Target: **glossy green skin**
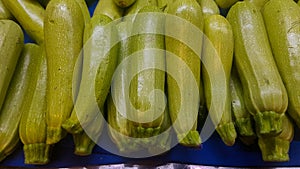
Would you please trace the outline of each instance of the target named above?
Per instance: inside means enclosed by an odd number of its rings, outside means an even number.
[[[85,24],[86,26],[90,21],[91,17],[90,16],[89,10],[85,0],[76,0],[76,1],[80,7],[84,18]]]
[[[274,59],[262,16],[259,10],[252,4],[246,1],[238,2],[233,6],[231,8],[227,16],[228,21],[231,23],[234,35],[235,51],[235,55],[234,59],[242,84],[244,91],[244,101],[249,112],[253,115],[260,134],[267,135],[275,135],[281,132],[282,128],[282,117],[287,108],[288,102],[287,93],[284,85],[282,81]]]
[[[25,97],[24,103],[22,109],[22,115],[19,126],[19,135],[21,140],[24,145],[23,147],[24,151],[25,159],[25,164],[45,164],[49,162],[49,145],[46,145],[46,128],[47,130],[46,121],[46,113],[47,105],[46,101],[47,79],[47,63],[45,53],[43,48],[38,46],[35,44],[26,44],[25,47],[31,52],[33,56],[37,58],[39,62],[37,64],[35,68],[35,72],[30,75],[34,77],[30,82],[30,86]]]
[[[124,10],[125,9],[121,8],[114,3],[113,0],[103,0],[99,1],[94,11],[93,16],[96,15],[101,14],[109,16],[112,20],[115,20],[121,18],[123,15]]]
[[[246,0],[248,1],[256,6],[259,10],[263,9],[263,6],[269,1],[271,0]]]
[[[17,66],[12,80],[10,84],[6,98],[0,113],[0,125],[1,129],[0,136],[0,162],[7,156],[11,154],[16,147],[20,143],[19,134],[19,124],[21,117],[23,113],[23,108],[26,107],[26,95],[30,94],[30,89],[34,85],[31,83],[35,80],[36,76],[35,76],[41,60],[40,57],[40,52],[35,50],[35,47],[32,47],[32,45],[25,45]]]
[[[145,6],[151,5],[156,6],[158,5],[157,0],[137,0],[136,3],[135,3],[129,7],[124,10],[124,16],[123,20],[125,21],[129,21],[134,22],[134,19],[136,15],[139,11],[139,10]]]
[[[287,111],[299,127],[300,127],[300,65],[300,25],[298,24],[300,21],[300,8],[294,1],[290,0],[270,0],[265,6],[263,10],[263,15],[269,38],[276,63],[286,88],[288,93],[288,98],[289,102]]]
[[[4,5],[2,1],[4,0],[0,0],[0,20],[3,19],[13,19],[13,15],[11,13]]]
[[[73,94],[74,91],[73,86],[73,76],[75,65],[80,54],[83,44],[84,19],[80,7],[75,0],[51,0],[47,7],[45,17],[45,46],[47,59],[48,73],[47,107],[47,144],[53,144],[59,141],[64,136],[64,132],[61,127],[62,123],[69,117],[73,108],[74,101]]]
[[[177,76],[179,80],[175,81],[172,77],[168,75],[167,79],[168,93],[168,103],[170,115],[173,123],[176,120],[181,106],[185,106],[189,111],[185,112],[184,118],[178,119],[179,121],[178,125],[172,125],[177,133],[178,140],[182,145],[195,147],[199,146],[201,142],[198,131],[196,130],[197,126],[197,119],[196,122],[188,133],[186,133],[190,127],[190,123],[195,121],[195,118],[188,114],[192,112],[198,111],[200,98],[193,95],[195,91],[191,91],[189,87],[186,87],[186,84],[194,83],[194,79],[186,79],[186,76],[182,68],[175,65],[178,72]],[[176,1],[172,3],[168,4],[168,14],[175,15],[195,25],[198,29],[203,30],[204,20],[202,14],[202,10],[200,6],[196,0],[185,0],[181,1]],[[201,64],[199,56],[187,46],[179,41],[175,39],[170,37],[166,37],[166,50],[173,53],[179,57],[185,62],[192,72],[199,88],[200,84],[200,78]],[[189,28],[181,25],[174,25],[168,24],[168,21],[166,21],[166,32],[172,33],[175,26],[176,28],[182,30],[179,35],[176,36],[181,39],[185,39],[188,37],[195,38],[195,35],[190,35]],[[186,103],[183,105],[181,105],[181,92],[183,92],[187,94],[191,92],[190,96],[193,96],[190,103]],[[166,63],[173,62],[169,58],[167,53]],[[167,64],[167,70],[173,68]],[[183,90],[183,91],[180,91],[179,84]],[[202,39],[202,35],[196,38]],[[199,46],[203,46],[200,43]],[[201,54],[201,48],[200,51]]]
[[[4,0],[3,2],[9,11],[10,11],[20,24],[25,30],[28,35],[36,42],[39,44],[42,44],[44,40],[44,16],[45,10],[41,4],[39,2],[31,0],[20,0],[10,1]]]
[[[108,94],[113,74],[117,64],[118,45],[113,46],[117,41],[117,32],[114,25],[107,26],[112,20],[108,16],[104,15],[96,15],[92,17],[91,22],[87,26],[84,33],[84,39],[85,43],[84,50],[84,57],[82,74],[82,78],[77,99],[71,116],[63,125],[64,129],[73,134],[77,134],[83,131],[82,127],[88,126],[94,119],[98,115],[97,113],[98,107],[103,107],[105,101]],[[96,134],[102,130],[102,123],[100,120],[96,128],[97,132]],[[94,83],[95,87],[93,89],[90,85]],[[106,50],[111,49],[108,51]]]
[[[19,25],[13,21],[9,20],[0,20],[0,109],[1,109],[7,90],[15,69],[24,43],[24,36],[22,31]]]
[[[229,22],[223,16],[219,15],[209,15],[205,20],[204,28],[204,32],[206,36],[210,42],[204,42],[203,54],[202,58],[204,63],[206,63],[206,67],[203,68],[203,78],[205,95],[208,111],[211,107],[211,102],[217,103],[220,97],[226,98],[224,104],[217,104],[224,107],[219,108],[223,113],[218,113],[210,112],[210,116],[217,127],[217,131],[218,131],[225,144],[231,146],[235,143],[235,140],[237,135],[235,130],[233,126],[233,121],[231,113],[230,78],[233,56],[234,43],[233,42],[233,34],[231,26]],[[212,79],[219,77],[219,72],[209,69],[218,63],[215,58],[219,57],[222,64],[226,79],[226,90],[222,90],[222,85],[218,91],[217,96],[213,97],[213,92],[211,87]],[[230,131],[225,130],[221,129],[229,125]],[[221,119],[219,123],[216,124],[216,119]],[[208,46],[211,43],[214,48],[213,49]],[[212,98],[216,98],[218,100],[212,100]],[[215,50],[217,51],[215,54]]]
[[[139,73],[131,80],[130,89],[130,95],[129,93],[130,100],[133,106],[138,112],[129,112],[127,113],[135,113],[130,115],[135,115],[139,119],[151,119],[152,121],[144,123],[140,121],[134,122],[136,133],[141,136],[137,137],[142,137],[146,135],[153,135],[157,132],[160,131],[160,127],[164,120],[164,111],[166,110],[161,110],[158,106],[161,102],[157,95],[152,96],[154,97],[150,101],[149,95],[154,89],[159,90],[164,93],[165,89],[165,74],[164,70],[152,69],[143,70],[142,72],[138,72],[138,69],[142,69],[149,64],[153,65],[153,64],[160,68],[165,68],[166,61],[164,52],[165,48],[164,36],[155,34],[147,33],[134,35],[130,40],[129,45],[129,54],[133,54],[135,52],[152,48],[163,50],[157,53],[155,58],[144,52],[139,54],[137,58],[131,63],[130,68],[131,73]],[[165,22],[164,15],[156,15],[158,14],[162,14],[162,12],[158,7],[154,6],[146,6],[140,9],[139,14],[141,14],[149,12],[153,12],[153,14],[141,15],[137,15],[133,24],[133,28],[132,29],[133,33],[141,32],[149,30],[149,28],[158,32],[164,32],[164,24]],[[147,132],[146,130],[150,128],[154,130],[146,134],[142,132]],[[151,107],[152,111],[148,111]],[[158,113],[162,113],[158,116],[157,115]]]
[[[220,11],[218,6],[214,0],[197,0],[202,9],[203,14],[204,18],[205,18],[210,15],[219,14],[220,14]]]

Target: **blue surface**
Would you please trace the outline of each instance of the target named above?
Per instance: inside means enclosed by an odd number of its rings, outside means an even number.
[[[223,166],[300,166],[300,133],[298,129],[295,134],[295,138],[290,147],[290,161],[282,163],[271,163],[263,162],[259,148],[255,145],[251,147],[244,146],[238,139],[234,146],[230,147],[225,146],[218,135],[216,133],[207,141],[203,145],[201,149],[189,148],[178,145],[165,154],[155,157],[140,159],[134,159],[126,158],[114,155],[96,146],[93,151],[92,155],[85,157],[76,156],[73,152],[74,148],[74,144],[71,136],[69,135],[64,139],[53,147],[53,150],[51,156],[51,160],[49,164],[42,166],[45,167],[61,167],[84,166],[91,166],[107,164],[129,163],[156,164],[174,162],[179,163],[204,165]],[[0,166],[35,167],[31,165],[24,165],[24,157],[21,144],[18,149],[0,164]],[[89,8],[91,13],[93,13],[96,3],[95,1]],[[25,42],[32,42],[26,34],[25,36]]]

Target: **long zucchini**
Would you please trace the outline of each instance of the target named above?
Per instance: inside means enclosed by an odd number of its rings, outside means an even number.
[[[235,143],[236,136],[237,136],[233,122],[231,112],[230,79],[231,69],[232,65],[234,44],[233,43],[233,34],[231,26],[229,22],[223,16],[219,15],[210,15],[205,19],[204,26],[204,32],[206,36],[209,41],[204,41],[203,55],[202,58],[205,65],[203,68],[203,72],[204,91],[208,110],[212,109],[211,108],[211,104],[222,102],[215,106],[220,106],[219,110],[222,112],[214,112],[213,110],[209,112],[210,117],[217,127],[216,128],[217,131],[226,145],[231,146]],[[213,81],[221,74],[219,72],[214,70],[217,64],[222,64],[218,66],[223,67],[225,78],[225,86],[221,86],[224,84],[220,84],[217,86],[219,89],[216,88],[212,89],[212,83],[218,83]],[[213,94],[213,90],[219,91],[218,93],[214,93]],[[220,100],[221,95],[226,99]],[[214,48],[210,47],[210,42],[213,47]],[[216,98],[212,95],[216,94]],[[219,62],[216,60],[220,60]]]
[[[51,0],[46,8],[45,19],[45,45],[47,60],[48,71],[47,102],[47,144],[53,144],[58,142],[65,134],[61,127],[62,123],[69,117],[73,108],[73,104],[74,100],[72,95],[73,89],[72,85],[73,74],[76,62],[82,48],[83,40],[84,18],[82,14],[81,9],[77,2],[72,0]]]
[[[1,109],[7,90],[17,64],[24,42],[24,36],[22,30],[18,24],[13,21],[9,20],[0,20],[0,109]]]
[[[200,77],[201,65],[200,58],[201,54],[202,38],[203,22],[202,9],[196,0],[184,0],[182,1],[178,1],[168,4],[168,15],[166,19],[166,43],[167,56],[166,60],[168,76],[167,75],[168,98],[168,103],[170,114],[170,116],[180,144],[188,146],[199,146],[201,143],[200,136],[197,130],[197,118],[200,100],[199,93]],[[187,43],[189,39],[193,39],[192,44],[197,44],[197,47],[190,48]],[[180,41],[186,40],[185,44]],[[178,17],[172,17],[172,15],[176,15]],[[169,73],[174,72],[172,76]],[[198,32],[192,31],[196,29]],[[179,60],[175,59],[178,57]]]
[[[237,2],[240,0],[215,0],[215,1],[218,5],[219,7],[224,8],[229,8]]]
[[[45,10],[42,5],[38,2],[34,0],[3,0],[3,2],[7,8],[9,10],[22,26],[28,35],[34,40],[41,45],[44,41],[44,16]]]
[[[4,0],[0,0],[0,19],[13,19],[13,15],[11,13],[5,6],[3,2],[2,1]]]
[[[227,18],[232,25],[234,34],[235,52],[235,58],[234,60],[242,83],[244,94],[244,101],[249,112],[254,116],[255,124],[257,128],[258,134],[265,135],[278,135],[282,130],[282,118],[288,106],[288,98],[286,90],[281,78],[275,62],[273,56],[262,16],[259,10],[254,5],[246,1],[241,2],[237,2],[229,11]]]
[[[32,83],[36,77],[37,68],[41,60],[39,51],[32,50],[31,45],[25,45],[21,54],[12,80],[9,87],[6,98],[0,113],[0,128],[1,126],[0,135],[0,161],[1,161],[13,152],[20,142],[19,135],[19,125],[22,114],[22,107],[26,106],[26,95],[31,91],[29,90],[32,85]]]
[[[20,121],[19,134],[21,140],[23,144],[23,147],[25,159],[25,164],[45,164],[49,162],[50,149],[50,145],[46,144],[46,132],[47,128],[46,123],[46,114],[47,104],[46,100],[47,80],[47,64],[46,59],[45,52],[43,52],[43,48],[38,46],[34,44],[26,44],[25,46],[27,50],[31,53],[32,57],[36,58],[38,62],[36,65],[35,70],[30,76],[34,76],[33,77],[30,82],[30,86],[26,94],[23,105],[22,110],[22,116]]]
[[[204,18],[205,18],[210,15],[219,14],[220,14],[220,11],[218,6],[214,0],[197,0],[202,9],[203,14]]]
[[[117,6],[113,1],[114,0],[102,0],[100,1],[99,1],[94,11],[93,16],[100,14],[106,15],[110,17],[113,21],[114,20],[121,18],[123,15],[124,9]]]
[[[300,81],[300,27],[300,9],[298,5],[292,0],[270,0],[265,6],[263,10],[263,15],[269,38],[274,56],[277,66],[286,88],[288,93],[288,110],[286,110],[300,128],[300,85],[299,87]]]

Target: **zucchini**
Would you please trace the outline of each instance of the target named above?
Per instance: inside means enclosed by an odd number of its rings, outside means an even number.
[[[299,127],[300,127],[300,65],[300,59],[299,61],[300,53],[300,9],[298,5],[292,0],[286,0],[282,1],[278,0],[270,0],[265,6],[263,10],[263,15],[269,38],[274,56],[277,66],[286,88],[288,93],[288,108],[287,112],[292,118]]]
[[[289,118],[288,116],[284,115],[282,120],[283,126],[282,132],[279,135],[271,137],[266,137],[259,135],[258,144],[262,154],[263,160],[269,162],[282,162],[289,161],[289,154],[290,144],[293,139],[294,135],[294,128],[293,124]]]
[[[227,19],[231,24],[234,32],[235,54],[235,58],[234,60],[242,83],[244,94],[244,100],[248,111],[254,116],[255,124],[257,128],[258,134],[265,135],[276,135],[280,133],[282,129],[282,118],[288,106],[288,98],[286,90],[281,78],[274,59],[261,13],[254,5],[246,1],[238,2],[228,11]]]
[[[98,114],[99,108],[103,107],[105,101],[108,94],[112,78],[117,62],[118,47],[117,42],[117,32],[115,27],[113,24],[109,24],[113,21],[108,16],[99,14],[92,17],[91,22],[87,26],[84,32],[84,38],[85,46],[84,46],[82,78],[77,99],[70,118],[67,119],[63,124],[63,128],[69,132],[69,133],[76,134],[83,132],[83,129],[91,123]],[[94,127],[98,128],[102,131],[103,122],[99,121],[99,124]]]
[[[130,21],[134,22],[135,17],[139,11],[140,10],[145,6],[157,6],[158,4],[157,0],[137,0],[133,5],[129,7],[124,10],[124,16],[123,21]]]
[[[95,142],[85,133],[87,132],[82,132],[78,134],[73,134],[73,138],[75,146],[74,154],[81,156],[87,156],[91,154],[93,149],[95,145]]]
[[[62,123],[69,117],[73,108],[73,98],[72,93],[74,90],[72,85],[73,79],[73,75],[76,61],[80,54],[83,44],[84,18],[82,14],[81,9],[77,2],[72,0],[51,0],[46,9],[45,18],[45,45],[47,60],[48,74],[47,105],[47,144],[53,144],[58,142],[65,134],[61,127]]]
[[[206,36],[209,41],[204,41],[203,55],[202,58],[205,65],[202,73],[204,85],[204,91],[208,110],[212,110],[211,109],[212,104],[217,103],[218,109],[222,112],[214,112],[213,110],[209,112],[210,117],[216,126],[217,131],[226,145],[231,146],[235,143],[236,136],[237,136],[233,122],[233,119],[231,114],[230,77],[231,69],[232,65],[234,44],[233,43],[233,34],[231,26],[229,22],[223,16],[219,15],[210,15],[205,19],[204,26],[204,32]],[[212,89],[212,83],[218,83],[213,79],[217,79],[220,74],[219,72],[214,70],[216,65],[220,64],[223,69],[225,76],[225,86],[221,86],[224,84],[219,84]],[[214,93],[213,90],[219,91],[218,93]],[[226,99],[220,100],[221,96]],[[212,44],[212,47],[208,46]],[[213,95],[216,94],[216,97]]]
[[[94,11],[93,16],[100,14],[106,15],[110,17],[113,21],[114,20],[121,18],[123,15],[124,10],[125,9],[121,8],[114,3],[113,0],[103,0],[99,1]]]
[[[263,9],[264,5],[269,1],[271,0],[246,0],[244,1],[248,1],[256,6],[259,10]]]
[[[11,13],[5,6],[3,2],[2,1],[4,0],[0,0],[0,19],[13,19],[13,15]]]
[[[45,9],[46,7],[50,1],[51,0],[37,0]]]
[[[130,6],[136,2],[138,0],[113,0],[114,3],[118,6],[122,8],[126,8]]]
[[[10,11],[26,32],[33,40],[39,44],[42,44],[44,41],[44,16],[45,10],[43,7],[39,2],[31,0],[15,0],[11,1],[9,0],[4,0],[3,2],[9,11]]]
[[[13,21],[9,20],[0,20],[0,109],[1,109],[7,90],[15,69],[24,43],[24,36],[22,30],[18,24]]]
[[[219,14],[220,14],[220,11],[218,6],[214,0],[197,0],[202,9],[203,14],[204,18],[205,18],[210,15]]]
[[[168,5],[168,14],[166,18],[166,40],[165,39],[167,53],[166,61],[168,76],[167,75],[168,101],[169,111],[173,126],[177,134],[177,138],[180,144],[187,146],[194,146],[198,147],[201,143],[200,136],[197,130],[197,119],[200,99],[199,95],[201,63],[200,61],[202,41],[203,19],[201,6],[195,0],[185,0],[181,1],[176,1]],[[197,47],[193,46],[190,48],[187,43],[189,39],[193,39],[192,44],[197,44]],[[176,15],[178,17],[172,17],[172,15]],[[195,33],[195,28],[198,32]],[[197,48],[197,51],[192,50]],[[177,58],[173,55],[179,56]],[[171,75],[172,71],[174,76]],[[180,42],[184,40],[186,42]]]
[[[224,9],[229,8],[237,2],[240,0],[215,0],[215,1],[220,8],[226,8]]]
[[[256,138],[256,135],[254,130],[253,129],[253,119],[251,115],[248,111],[245,104],[244,99],[244,95],[241,82],[237,71],[235,66],[233,65],[231,72],[230,81],[230,82],[231,104],[233,117],[236,128],[240,138],[242,142],[248,145],[251,143],[253,143]]]
[[[45,164],[49,162],[50,145],[46,144],[46,132],[47,128],[46,123],[46,114],[47,104],[46,100],[47,80],[47,65],[45,53],[42,48],[35,44],[29,44],[29,43],[25,45],[25,50],[34,57],[37,61],[35,71],[29,75],[33,77],[30,82],[30,86],[28,90],[24,99],[22,110],[22,115],[19,126],[19,135],[23,145],[24,154],[25,158],[25,164]]]
[[[9,155],[16,149],[20,142],[19,133],[19,125],[22,114],[22,110],[25,105],[26,107],[26,96],[29,92],[35,77],[36,71],[37,73],[37,68],[41,59],[39,53],[32,49],[31,45],[25,45],[21,54],[15,71],[6,96],[5,101],[2,108],[0,112],[0,128],[1,126],[0,135],[0,162],[4,159]]]
[[[80,7],[84,18],[85,24],[86,26],[90,21],[90,17],[91,19],[88,7],[85,0],[76,0],[76,1]]]
[[[131,61],[129,73],[132,77],[129,93],[130,100],[134,108],[128,111],[128,118],[133,121],[133,125],[135,126],[135,131],[138,137],[152,136],[160,132],[162,123],[164,120],[164,113],[166,104],[164,90],[165,92],[165,51],[164,53],[165,47],[164,36],[158,33],[163,33],[164,31],[165,16],[157,6],[145,6],[140,10],[134,21],[132,31],[132,38],[130,38],[129,46],[127,50],[129,50],[129,54],[133,54],[130,58]]]

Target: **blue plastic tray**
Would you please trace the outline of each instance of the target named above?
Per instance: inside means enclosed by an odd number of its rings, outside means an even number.
[[[238,140],[234,146],[230,147],[225,146],[219,136],[215,132],[210,139],[203,144],[201,149],[189,148],[178,145],[165,154],[154,157],[141,159],[125,158],[112,154],[97,146],[94,149],[92,155],[86,157],[82,157],[74,155],[74,144],[71,136],[69,135],[56,145],[55,145],[51,156],[51,160],[49,164],[42,166],[46,168],[51,167],[64,167],[87,166],[127,163],[132,164],[152,164],[150,165],[175,162],[173,163],[193,164],[202,165],[221,166],[242,167],[257,166],[281,167],[286,166],[284,167],[300,166],[300,131],[297,130],[293,141],[290,147],[290,162],[277,163],[263,162],[262,159],[261,153],[257,145],[249,147],[244,145]],[[21,145],[17,150],[0,164],[0,166],[13,167],[29,167],[34,168],[38,166],[24,165],[24,156]],[[95,2],[89,6],[90,13],[93,13],[97,2]],[[25,34],[25,42],[32,42],[29,37]]]

